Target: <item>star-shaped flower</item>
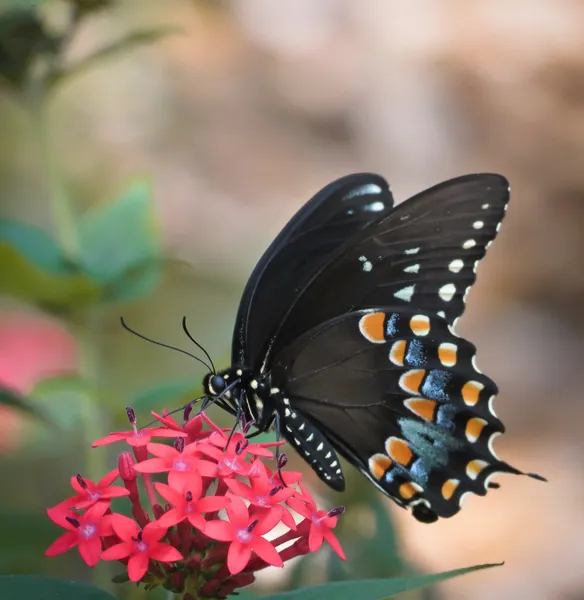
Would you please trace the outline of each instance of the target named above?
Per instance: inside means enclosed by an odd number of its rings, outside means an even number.
[[[283,561],[273,545],[261,536],[272,530],[280,520],[279,511],[269,511],[260,519],[250,515],[245,503],[239,498],[233,497],[230,505],[226,510],[230,521],[214,520],[207,522],[205,533],[211,539],[230,543],[227,558],[227,566],[230,574],[236,574],[244,570],[252,555],[252,551],[267,563],[274,566],[283,566]]]
[[[129,579],[134,582],[140,581],[147,572],[150,559],[167,563],[179,561],[184,558],[179,551],[169,544],[159,541],[167,534],[167,529],[160,527],[156,521],[150,523],[141,530],[137,523],[124,515],[114,514],[110,517],[113,530],[122,542],[107,549],[100,555],[103,560],[118,560],[129,558],[127,566]]]
[[[134,465],[135,470],[142,473],[152,473],[169,472],[168,481],[171,486],[177,489],[182,489],[186,481],[200,480],[201,476],[212,477],[216,474],[217,467],[214,463],[201,459],[198,453],[200,444],[196,441],[185,446],[180,450],[182,444],[178,444],[179,449],[167,445],[156,443],[151,443],[147,445],[148,452],[157,457],[140,462]]]
[[[302,493],[288,499],[287,504],[295,511],[307,519],[299,525],[298,530],[301,531],[303,524],[309,526],[309,535],[308,540],[310,552],[315,552],[321,547],[324,538],[341,559],[346,560],[345,555],[336,536],[331,532],[336,526],[338,521],[337,516],[344,512],[344,508],[340,507],[330,511],[318,510],[315,501],[307,490],[300,484]]]
[[[98,502],[81,514],[71,510],[47,511],[51,520],[68,531],[52,543],[45,552],[45,556],[55,556],[65,552],[77,546],[81,557],[88,566],[92,567],[96,565],[100,557],[102,546],[101,537],[113,534],[109,517],[104,516],[108,508],[108,503]]]
[[[199,479],[194,478],[185,484],[180,491],[168,485],[161,483],[155,483],[154,485],[158,493],[174,507],[161,516],[156,522],[162,527],[169,528],[186,519],[194,527],[202,531],[205,531],[206,521],[202,514],[206,512],[215,512],[226,508],[230,503],[230,499],[225,496],[209,496],[201,497],[202,487]]]

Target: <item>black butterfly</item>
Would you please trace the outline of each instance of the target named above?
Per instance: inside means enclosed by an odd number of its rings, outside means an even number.
[[[495,456],[491,441],[505,430],[491,403],[498,390],[494,382],[475,367],[475,346],[455,334],[454,325],[464,309],[466,296],[476,277],[477,264],[496,235],[509,201],[509,184],[503,176],[492,174],[467,175],[439,184],[395,207],[387,181],[375,174],[354,174],[333,182],[318,193],[292,218],[260,259],[245,288],[237,316],[232,347],[232,368],[205,376],[206,405],[214,401],[242,419],[253,420],[260,431],[275,427],[330,487],[340,491],[346,486],[338,455],[344,457],[400,506],[410,508],[418,520],[428,522],[457,513],[467,493],[485,495],[491,478],[500,472],[523,474]]]

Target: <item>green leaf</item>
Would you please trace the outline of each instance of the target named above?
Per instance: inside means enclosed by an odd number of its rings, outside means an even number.
[[[17,392],[8,388],[0,387],[0,405],[8,406],[47,422],[48,420],[46,415]]]
[[[111,302],[128,301],[142,297],[154,289],[159,282],[162,270],[161,245],[150,188],[145,183],[138,183],[129,188],[122,197],[111,203],[99,206],[87,212],[80,220],[80,234],[82,246],[81,266],[84,272],[106,288],[106,300]]]
[[[159,413],[165,408],[170,409],[183,405],[200,396],[200,384],[195,383],[191,380],[180,380],[178,381],[171,381],[162,383],[152,388],[140,392],[133,397],[130,404],[137,413],[144,411],[148,411],[153,410]]]
[[[163,26],[160,27],[132,32],[121,39],[111,43],[90,55],[80,60],[66,69],[54,75],[49,83],[53,87],[66,81],[105,61],[114,58],[123,53],[137,47],[153,43],[166,36],[177,33],[182,32],[181,28],[174,26]]]
[[[389,579],[374,579],[339,582],[306,588],[264,597],[263,600],[329,600],[333,598],[337,600],[353,600],[357,598],[361,600],[384,600],[392,597],[396,594],[435,584],[467,573],[499,566],[503,563],[472,566],[436,574],[405,577]]]
[[[90,390],[87,385],[79,376],[73,374],[45,379],[38,382],[30,393],[30,397],[36,405],[40,406],[44,414],[48,415],[48,419],[62,429],[70,431],[78,428],[82,425],[85,413],[84,407],[86,402],[90,401]]]
[[[0,282],[0,292],[42,305],[49,309],[77,308],[95,302],[101,294],[99,286],[76,268],[65,256],[56,242],[42,230],[14,221],[0,220],[0,263],[3,267]]]
[[[0,599],[5,600],[22,600],[26,598],[32,598],[56,600],[116,600],[113,596],[106,592],[88,584],[42,576],[22,575],[2,575],[0,579]]]

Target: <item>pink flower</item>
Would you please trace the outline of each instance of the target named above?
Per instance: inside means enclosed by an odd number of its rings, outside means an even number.
[[[295,492],[293,488],[289,487],[284,487],[282,484],[274,486],[265,472],[261,476],[250,479],[251,487],[234,479],[226,480],[227,485],[233,494],[248,500],[252,506],[257,507],[255,514],[260,517],[262,509],[272,509],[280,512],[280,519],[289,529],[297,529],[294,520],[286,508],[280,505],[280,503],[289,499]]]
[[[131,581],[136,582],[140,581],[148,571],[150,559],[165,563],[175,562],[183,559],[181,553],[171,545],[160,541],[166,534],[166,529],[161,527],[155,522],[149,523],[142,531],[132,519],[122,515],[114,514],[110,517],[113,529],[122,542],[107,549],[100,555],[103,560],[118,560],[128,558],[128,575]]]
[[[147,445],[148,452],[157,457],[140,462],[134,465],[134,469],[141,473],[152,473],[169,472],[168,481],[173,488],[180,489],[187,481],[200,480],[201,476],[214,477],[216,470],[216,464],[203,460],[199,457],[199,443],[195,442],[185,446],[181,450],[174,447],[156,443],[151,443]]]
[[[232,497],[231,505],[226,509],[230,521],[214,520],[208,522],[204,533],[212,539],[224,542],[230,542],[227,558],[227,566],[231,574],[236,574],[244,570],[252,555],[252,551],[267,563],[274,566],[283,566],[283,561],[272,544],[262,537],[276,526],[280,518],[279,511],[269,511],[261,520],[250,515],[246,506],[242,500],[236,497]]]
[[[94,567],[99,560],[102,548],[102,537],[111,535],[112,531],[108,517],[103,517],[108,508],[108,503],[98,502],[86,510],[84,514],[79,514],[71,510],[55,511],[47,511],[51,520],[68,531],[51,544],[45,552],[45,556],[55,556],[65,552],[77,546],[81,557],[88,566]]]
[[[202,531],[205,531],[206,521],[202,514],[206,512],[215,512],[225,508],[230,504],[229,498],[222,496],[211,496],[201,497],[202,487],[199,479],[194,478],[185,484],[181,491],[162,483],[154,483],[156,491],[174,507],[159,518],[157,522],[159,526],[169,528],[186,519],[192,526]]]
[[[87,508],[99,501],[104,501],[109,506],[111,499],[117,497],[127,496],[131,493],[126,489],[119,486],[111,486],[111,484],[119,475],[119,470],[115,469],[100,480],[97,485],[93,481],[83,478],[79,473],[75,476],[71,477],[71,484],[77,495],[61,503],[51,509],[47,509],[47,512],[55,510],[59,511],[68,508],[82,509]]]
[[[106,436],[92,443],[91,447],[97,447],[121,441],[126,441],[131,447],[138,448],[145,446],[150,443],[152,437],[163,437],[167,438],[180,437],[186,437],[187,434],[180,431],[175,431],[164,427],[158,428],[146,428],[139,430],[136,424],[136,419],[134,411],[131,407],[127,407],[126,410],[128,418],[132,427],[132,431],[126,432],[113,432]]]
[[[317,551],[321,547],[324,538],[341,559],[347,560],[338,540],[332,531],[337,525],[337,516],[343,513],[345,508],[341,507],[330,511],[318,510],[315,501],[307,490],[300,484],[302,494],[297,494],[287,500],[287,504],[295,511],[307,519],[303,523],[308,523],[310,528],[308,538],[309,548],[311,552]]]

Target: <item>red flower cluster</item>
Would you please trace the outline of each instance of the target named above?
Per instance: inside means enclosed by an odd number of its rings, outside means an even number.
[[[70,480],[76,495],[47,510],[49,518],[67,531],[46,550],[46,556],[55,556],[77,546],[82,559],[91,567],[101,560],[116,560],[126,564],[129,580],[144,583],[150,588],[160,585],[188,600],[196,598],[224,598],[238,588],[253,583],[255,572],[269,565],[281,567],[287,559],[318,550],[325,539],[341,558],[346,559],[334,532],[342,507],[328,512],[318,509],[314,500],[300,482],[301,474],[283,471],[287,458],[282,454],[274,471],[261,460],[274,458],[269,448],[281,443],[262,444],[250,443],[243,434],[220,429],[203,414],[190,418],[185,412],[185,423],[182,427],[169,415],[153,414],[163,427],[137,429],[134,411],[128,409],[132,432],[113,433],[94,443],[93,447],[125,440],[135,453],[124,452],[119,456],[118,467],[96,484],[78,475]],[[117,497],[128,497],[133,518],[111,511],[111,500]],[[175,437],[174,446],[151,442],[152,437]],[[139,477],[144,484],[148,507],[143,507],[138,487]],[[167,473],[167,483],[151,481],[152,473]],[[111,485],[119,476],[125,487]],[[202,429],[205,421],[210,428]]]

